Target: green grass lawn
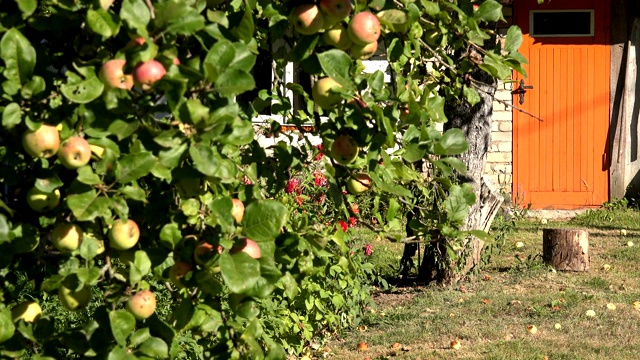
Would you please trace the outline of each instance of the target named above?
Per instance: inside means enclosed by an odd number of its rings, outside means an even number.
[[[640,300],[640,212],[617,208],[584,213],[572,221],[542,224],[538,221],[523,221],[518,223],[517,230],[508,236],[502,252],[495,255],[491,264],[462,285],[453,287],[417,286],[392,287],[375,293],[376,309],[371,309],[362,325],[332,340],[322,353],[315,354],[317,358],[348,359],[637,359],[640,353],[640,309],[634,308],[633,303]],[[542,263],[542,228],[564,227],[585,228],[589,230],[590,271],[586,272],[558,272]],[[374,239],[374,235],[360,230],[358,236],[369,239],[374,248],[372,259],[382,274],[390,278],[395,276],[402,251],[402,245]],[[462,346],[457,350],[451,349],[451,343],[457,339]],[[358,350],[358,343],[367,343],[367,350]],[[535,335],[527,329],[531,324],[537,328]],[[587,316],[588,310],[593,310],[596,316]],[[628,247],[629,240],[637,244]],[[620,234],[622,229],[627,231],[626,235]],[[517,242],[525,245],[517,248]]]

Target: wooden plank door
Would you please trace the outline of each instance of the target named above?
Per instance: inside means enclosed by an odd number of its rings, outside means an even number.
[[[530,62],[525,68],[528,74],[527,79],[517,74],[516,81],[524,80],[524,85],[534,87],[526,90],[522,104],[518,93],[513,95],[513,104],[536,117],[514,110],[513,124],[513,197],[525,205],[529,203],[536,209],[570,209],[599,206],[608,199],[607,143],[609,124],[609,84],[610,62],[609,39],[609,0],[558,0],[539,5],[536,0],[515,0],[514,5],[514,14],[517,23],[523,32],[523,43],[520,51]]]

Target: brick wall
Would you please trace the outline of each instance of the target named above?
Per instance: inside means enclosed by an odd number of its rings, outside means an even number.
[[[500,83],[496,92],[496,101],[494,101],[492,124],[491,142],[485,166],[485,173],[491,177],[495,185],[499,187],[501,191],[507,194],[511,194],[512,174],[512,163],[513,159],[512,154],[513,150],[512,131],[512,113],[511,108],[505,105],[504,102],[510,104],[512,99],[510,91],[510,84],[504,84]]]

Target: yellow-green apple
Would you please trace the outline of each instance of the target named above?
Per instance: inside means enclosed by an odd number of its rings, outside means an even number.
[[[323,15],[325,24],[324,25],[325,28],[328,28],[341,21],[347,17],[351,14],[351,0],[320,0],[319,5],[318,5]]]
[[[91,289],[88,285],[84,285],[81,289],[76,291],[68,288],[63,285],[59,288],[58,295],[59,299],[62,305],[66,308],[71,311],[75,311],[83,309],[88,305],[91,299],[92,294]]]
[[[344,165],[348,164],[354,161],[358,154],[359,150],[358,145],[352,137],[348,135],[339,135],[336,139],[331,146],[330,152],[330,156],[337,162]]]
[[[370,189],[372,184],[372,180],[368,174],[364,173],[359,173],[351,177],[347,182],[347,188],[350,193],[356,195],[364,192]]]
[[[170,268],[169,272],[169,276],[171,280],[176,286],[176,287],[180,289],[186,287],[183,281],[189,272],[193,270],[192,264],[185,262],[177,262]]]
[[[59,149],[58,152],[58,158],[62,164],[64,166],[69,169],[76,169],[85,165],[90,161],[92,152],[89,144],[86,139],[79,136],[73,136],[65,141]]]
[[[136,83],[144,90],[149,90],[154,83],[162,78],[166,74],[166,70],[162,64],[156,60],[153,59],[139,64],[134,68],[133,76]]]
[[[233,254],[240,252],[243,252],[255,259],[259,259],[261,256],[261,250],[258,244],[254,241],[246,238],[241,240],[239,244],[233,247],[230,252]]]
[[[236,198],[232,198],[232,215],[236,221],[237,223],[241,223],[244,215],[245,207],[242,201]]]
[[[148,290],[143,290],[138,292],[130,298],[128,300],[126,304],[127,309],[135,318],[139,320],[143,320],[148,318],[155,312],[156,306],[156,296],[152,291]]]
[[[302,4],[295,8],[290,15],[290,22],[293,24],[294,30],[303,35],[311,35],[320,31],[324,25],[324,19],[319,7],[314,4]]]
[[[123,69],[127,62],[123,59],[113,59],[108,61],[103,64],[100,71],[99,76],[104,83],[108,86],[112,88],[116,88],[128,90],[132,89],[134,84],[133,76],[129,74],[125,74]]]
[[[215,246],[205,241],[200,241],[196,246],[194,250],[194,259],[196,263],[202,266],[206,266],[209,262],[212,259],[216,256],[222,253],[223,249],[221,246]]]
[[[137,244],[140,236],[140,231],[136,222],[130,219],[129,218],[126,222],[119,218],[113,225],[109,232],[109,240],[110,247],[119,250],[126,250],[131,248]]]
[[[27,203],[31,209],[35,211],[40,212],[46,211],[54,208],[58,206],[60,201],[61,195],[59,190],[57,189],[49,193],[41,191],[35,187],[32,187],[27,193],[26,197]]]
[[[335,87],[341,87],[339,83],[329,77],[325,77],[318,80],[314,85],[312,89],[312,98],[315,103],[320,107],[324,109],[330,109],[342,101],[342,98],[340,94],[331,92],[331,89]]]
[[[349,23],[348,30],[349,35],[352,41],[359,44],[364,45],[375,42],[378,40],[381,34],[381,26],[377,16],[367,11],[366,11],[355,14]]]
[[[17,322],[21,319],[27,322],[33,323],[39,319],[42,313],[42,309],[39,304],[35,302],[30,301],[28,302],[24,302],[16,306],[11,310],[13,322]]]
[[[346,28],[341,24],[335,24],[332,28],[328,30],[323,33],[323,39],[326,44],[333,47],[342,50],[346,50],[353,44],[349,36]]]
[[[22,139],[22,143],[24,148],[27,153],[34,157],[41,158],[49,158],[57,153],[60,146],[59,130],[54,126],[48,125],[42,125],[35,131],[29,130],[24,133]]]
[[[51,241],[55,248],[62,252],[71,252],[75,250],[79,247],[82,240],[83,232],[79,226],[75,224],[66,223],[62,223],[55,226],[51,234]]]
[[[378,48],[378,42],[374,42],[367,44],[363,45],[355,43],[351,44],[350,51],[353,57],[357,59],[364,60],[371,58],[376,52]]]
[[[113,4],[114,0],[100,0],[100,5],[103,10],[108,10],[111,5]]]

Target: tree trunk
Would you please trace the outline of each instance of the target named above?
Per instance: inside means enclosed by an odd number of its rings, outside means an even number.
[[[553,266],[556,270],[565,271],[589,271],[590,261],[588,247],[588,231],[580,229],[543,229],[543,258],[544,262]]]
[[[465,100],[445,108],[448,121],[445,125],[445,130],[453,128],[460,128],[465,134],[470,149],[459,157],[467,165],[467,174],[458,176],[462,182],[470,183],[473,187],[477,197],[476,203],[470,208],[470,212],[463,225],[462,230],[478,229],[487,231],[503,200],[498,191],[483,177],[483,173],[487,152],[491,143],[491,125],[494,95],[496,90],[496,80],[489,74],[481,70],[476,70],[473,75],[481,101],[473,107]],[[477,238],[469,237],[465,245],[465,263],[456,270],[454,264],[448,268],[438,268],[438,264],[450,263],[446,250],[441,241],[427,246],[421,266],[419,277],[425,281],[436,281],[440,283],[447,284],[458,282],[477,266],[481,263],[484,242]]]

